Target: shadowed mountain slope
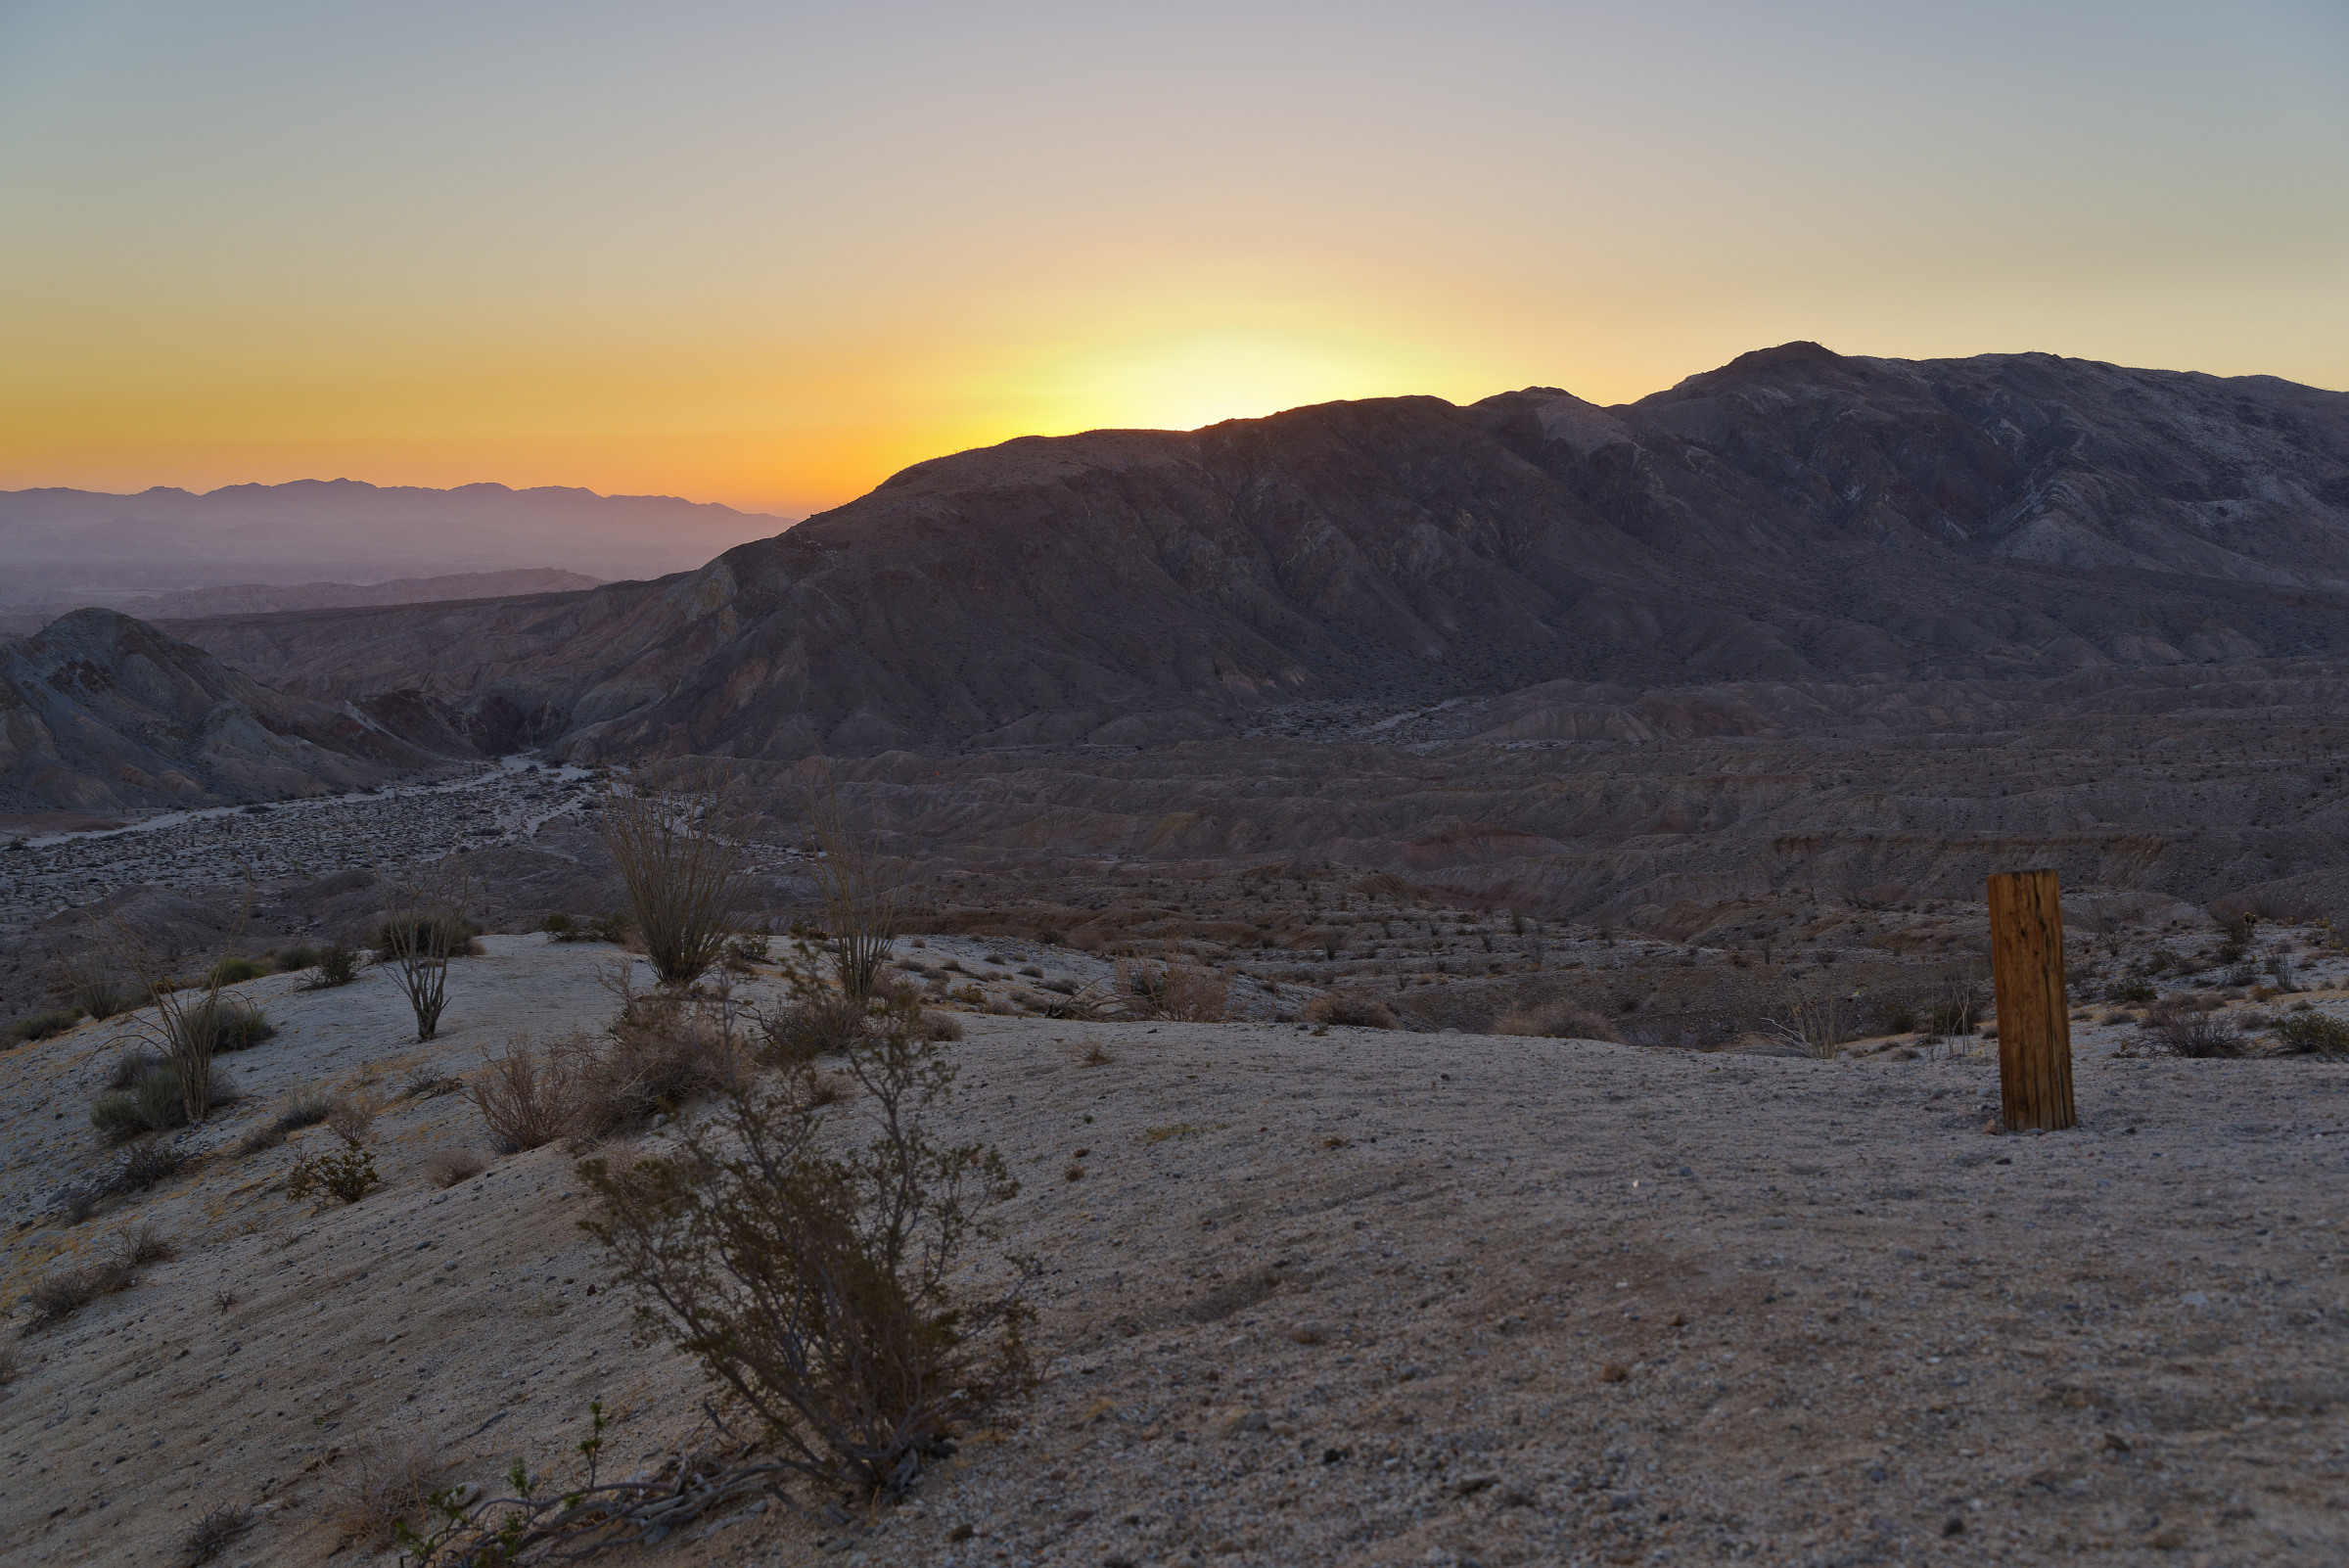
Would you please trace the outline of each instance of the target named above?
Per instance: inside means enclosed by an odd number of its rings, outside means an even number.
[[[280,693],[143,623],[111,611],[91,609],[64,617],[33,637],[0,642],[0,808],[105,807],[205,805],[256,797],[303,796],[355,788],[478,755],[439,715],[409,698],[388,693],[362,705],[327,704]]]
[[[2338,653],[2349,645],[2349,397],[2263,378],[2223,379],[2029,355],[1919,362],[1852,358],[1802,343],[1759,352],[1636,403],[1607,409],[1538,388],[1460,407],[1423,396],[1329,404],[1185,433],[1117,432],[1020,439],[913,466],[855,502],[663,581],[479,604],[215,619],[176,628],[233,665],[311,695],[362,696],[409,686],[472,715],[480,731],[588,756],[681,750],[771,757],[957,744],[1137,743],[1242,733],[1310,701],[1387,710],[1567,679],[1653,687],[1731,680],[2044,678],[2091,669]]]

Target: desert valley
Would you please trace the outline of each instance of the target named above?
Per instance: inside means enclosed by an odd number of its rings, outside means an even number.
[[[2336,1562],[2349,1547],[2349,393],[2030,354],[1909,362],[1788,344],[1605,408],[1556,390],[1329,403],[1199,429],[1031,438],[916,464],[853,502],[655,578],[452,578],[406,598],[297,573],[138,607],[75,606],[0,644],[0,1014],[11,1020],[0,1232],[0,1561],[163,1564],[556,1560],[696,1564]],[[2041,866],[2060,873],[2078,1128],[2004,1130],[1984,878]],[[889,1084],[935,1133],[910,1253],[878,1306],[815,1268],[827,1202],[874,1248],[857,1149],[895,1150]],[[760,1311],[693,1341],[690,1314],[787,1278],[835,1302],[833,1328],[795,1318],[819,1370],[741,1372]],[[716,1198],[776,1127],[793,1203],[751,1223]],[[851,1461],[844,1388],[901,1412],[903,1436]],[[868,1369],[887,1344],[968,1407]],[[787,1386],[830,1391],[787,1419],[760,1403]],[[549,537],[594,533],[537,497]]]

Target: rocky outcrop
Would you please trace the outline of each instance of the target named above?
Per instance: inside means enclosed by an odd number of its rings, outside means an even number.
[[[490,604],[209,620],[181,629],[230,663],[310,696],[354,698],[409,687],[497,731],[587,757],[687,751],[776,758],[911,747],[1161,743],[1288,725],[1317,703],[1392,712],[1564,680],[1652,688],[1736,681],[1997,679],[2349,651],[2349,397],[2261,378],[2217,379],[2029,355],[1917,362],[1850,358],[1800,343],[1757,353],[1638,403],[1601,409],[1553,389],[1506,393],[1464,408],[1424,396],[1330,404],[1186,433],[1114,432],[1017,440],[914,466],[854,502],[670,579]]]
[[[185,806],[352,789],[477,756],[438,715],[377,699],[364,704],[323,704],[275,691],[146,623],[108,610],[82,610],[57,621],[35,637],[0,642],[0,808]]]

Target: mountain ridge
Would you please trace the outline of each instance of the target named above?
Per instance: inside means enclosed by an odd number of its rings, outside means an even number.
[[[2349,652],[2349,395],[2274,381],[2140,370],[2036,354],[1902,362],[1794,344],[1753,352],[1638,401],[1604,408],[1554,389],[1523,389],[1461,406],[1424,395],[1320,404],[1185,433],[1116,431],[1023,438],[916,463],[851,503],[656,581],[445,609],[224,618],[174,626],[230,663],[310,695],[359,696],[409,686],[470,714],[521,715],[501,734],[587,758],[680,750],[772,757],[944,745],[1141,744],[1231,734],[1297,701],[1408,705],[1573,679],[1665,687],[1727,679],[1954,678]]]

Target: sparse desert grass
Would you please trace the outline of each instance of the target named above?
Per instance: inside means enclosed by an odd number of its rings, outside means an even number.
[[[249,1155],[281,1145],[291,1132],[325,1122],[334,1114],[340,1099],[313,1090],[298,1089],[291,1093],[276,1117],[248,1134],[239,1144],[239,1152]]]
[[[1205,1126],[1191,1123],[1178,1123],[1148,1127],[1142,1135],[1145,1142],[1158,1143],[1179,1138],[1199,1135],[1212,1130]]]
[[[1309,1002],[1305,1010],[1305,1017],[1312,1023],[1332,1026],[1393,1029],[1397,1027],[1396,1016],[1384,1001],[1359,991],[1333,991]]]
[[[222,958],[212,966],[206,979],[206,984],[215,989],[260,978],[270,972],[269,966],[256,959],[241,956]]]
[[[1103,1041],[1096,1038],[1080,1040],[1071,1050],[1077,1064],[1082,1067],[1090,1067],[1114,1064],[1117,1059],[1106,1047]]]
[[[14,1382],[22,1369],[21,1353],[13,1346],[0,1346],[0,1388]]]
[[[30,1313],[24,1331],[30,1333],[56,1324],[101,1297],[126,1289],[135,1282],[135,1270],[146,1264],[169,1259],[173,1252],[168,1242],[149,1224],[119,1231],[113,1239],[112,1256],[93,1259],[51,1271],[31,1287],[24,1299]]]
[[[1530,1008],[1511,1008],[1495,1019],[1491,1032],[1497,1035],[1589,1039],[1620,1042],[1621,1037],[1607,1021],[1594,1012],[1573,1003],[1560,1001]]]
[[[74,1027],[81,1020],[79,1009],[50,1009],[18,1019],[10,1027],[8,1034],[12,1042],[28,1042],[51,1038]]]

